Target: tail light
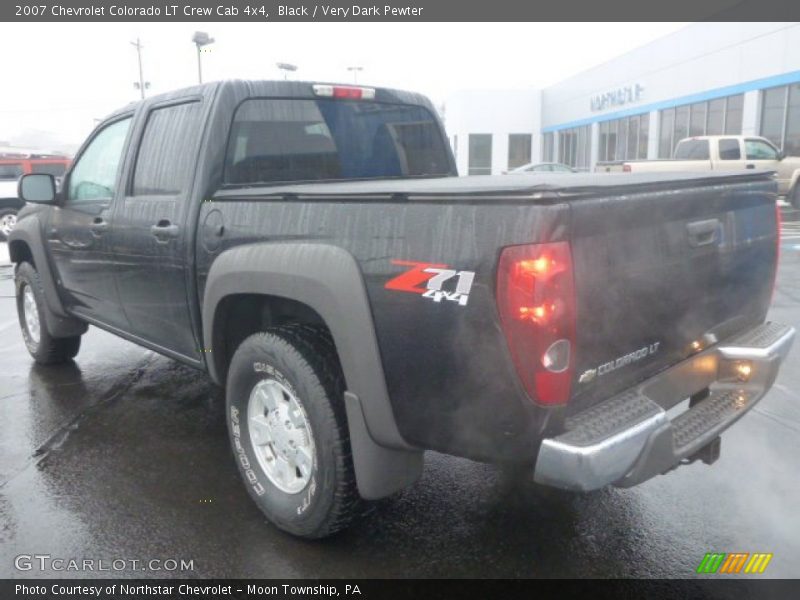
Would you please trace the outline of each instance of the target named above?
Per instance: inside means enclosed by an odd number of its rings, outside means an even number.
[[[367,100],[373,100],[375,97],[375,89],[366,87],[344,86],[320,84],[316,84],[312,87],[316,96],[329,97],[340,99],[351,99],[356,100],[360,99]]]
[[[519,377],[531,399],[542,405],[564,404],[569,400],[574,371],[575,325],[575,299],[572,258],[568,241],[542,244],[512,246],[504,249],[500,257],[497,282],[497,298],[502,327]]]
[[[632,169],[630,164],[623,164],[622,171],[625,172],[631,172]]]

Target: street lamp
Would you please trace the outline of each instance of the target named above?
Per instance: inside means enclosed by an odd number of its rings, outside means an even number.
[[[141,98],[145,99],[145,90],[150,88],[150,83],[145,81],[143,77],[143,70],[142,65],[141,50],[143,47],[138,36],[135,42],[130,42],[137,50],[139,73],[139,81],[133,84],[135,89],[140,90]]]
[[[215,40],[206,32],[196,31],[192,37],[192,42],[196,44],[197,49],[198,69],[198,79],[200,84],[202,84],[201,47],[212,44]]]
[[[277,62],[276,67],[284,72],[284,80],[288,80],[288,74],[291,72],[296,72],[298,69],[297,65],[289,64],[291,63]]]
[[[353,80],[354,84],[357,83],[357,78],[358,72],[360,72],[364,70],[362,66],[350,66],[346,68],[348,69],[347,70],[353,73]]]

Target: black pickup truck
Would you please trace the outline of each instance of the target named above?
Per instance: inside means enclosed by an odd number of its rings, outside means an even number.
[[[775,281],[779,246],[775,183],[769,173],[511,175],[459,178],[442,127],[429,101],[415,93],[330,84],[232,81],[203,85],[147,99],[118,111],[100,124],[84,145],[57,193],[51,175],[27,175],[20,182],[20,196],[28,202],[10,238],[20,322],[27,347],[36,361],[47,365],[76,357],[82,335],[91,324],[206,372],[227,391],[226,417],[235,461],[252,498],[275,525],[298,536],[322,537],[344,527],[359,512],[362,501],[389,496],[418,479],[428,449],[508,466],[544,484],[575,490],[634,485],[696,458],[711,464],[719,453],[719,434],[757,403],[773,382],[794,337],[793,328],[765,321]]]

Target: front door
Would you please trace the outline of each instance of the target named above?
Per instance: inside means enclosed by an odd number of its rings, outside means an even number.
[[[754,138],[745,139],[746,168],[751,169],[760,169],[778,171],[779,163],[779,150],[765,140]],[[788,185],[788,180],[778,181],[779,191],[784,194]]]
[[[68,177],[60,204],[52,210],[47,226],[46,236],[66,308],[78,315],[116,327],[126,327],[126,320],[120,306],[111,263],[109,237],[113,229],[112,208],[119,189],[120,168],[132,117],[127,116],[108,124],[97,132],[80,154]]]
[[[187,257],[193,251],[191,229],[186,223],[191,182],[196,162],[202,118],[202,103],[197,101],[156,106],[149,111],[125,196],[119,203],[114,216],[122,226],[115,228],[111,239],[116,266],[116,278],[121,300],[130,324],[130,333],[167,351],[194,360],[201,360],[202,352],[192,321],[189,306],[188,282],[191,272]]]

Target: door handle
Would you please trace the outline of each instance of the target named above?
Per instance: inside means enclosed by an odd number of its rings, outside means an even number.
[[[101,217],[95,217],[90,226],[90,229],[93,235],[97,236],[101,235],[107,231],[109,227],[109,223]]]
[[[178,237],[179,231],[179,226],[171,223],[169,220],[163,219],[156,224],[151,226],[150,230],[152,235],[161,243],[166,243],[169,239]]]
[[[746,169],[754,169],[757,167],[753,164],[746,164]]]
[[[699,247],[712,244],[717,241],[721,225],[719,219],[710,219],[708,220],[698,221],[686,224],[689,240],[689,245],[693,247]]]

